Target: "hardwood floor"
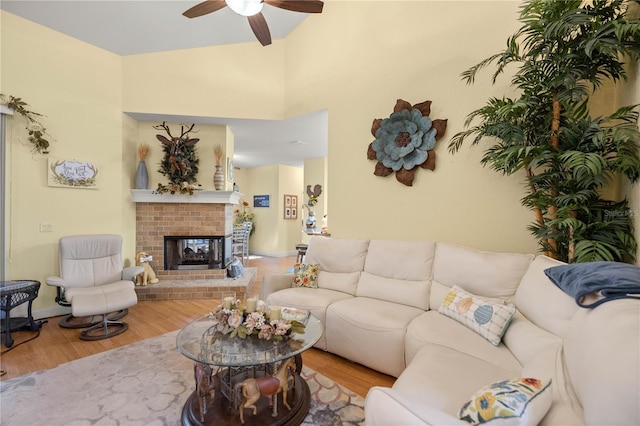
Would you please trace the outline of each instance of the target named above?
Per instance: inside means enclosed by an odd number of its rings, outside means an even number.
[[[172,301],[141,301],[136,305],[129,309],[129,313],[124,319],[129,325],[128,331],[112,338],[92,342],[79,340],[80,329],[65,329],[58,326],[59,317],[51,318],[43,325],[38,337],[23,344],[20,344],[36,334],[26,330],[12,333],[15,343],[9,352],[3,345],[0,357],[0,368],[6,372],[0,379],[4,380],[43,369],[52,368],[60,364],[153,337],[182,328],[186,324],[212,310],[219,302],[212,300],[174,300]],[[388,376],[324,351],[312,348],[303,354],[304,364],[364,397],[372,385],[391,386],[396,378]],[[251,257],[246,266],[256,267],[258,272],[256,282],[261,284],[264,274],[281,273],[295,263],[295,257],[272,258],[268,257]]]

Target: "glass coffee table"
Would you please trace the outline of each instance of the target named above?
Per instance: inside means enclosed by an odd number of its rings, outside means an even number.
[[[311,314],[306,321],[304,334],[295,333],[281,341],[259,339],[254,335],[241,339],[216,331],[215,322],[207,315],[187,324],[177,335],[176,344],[179,352],[194,362],[194,377],[197,388],[188,398],[183,408],[182,417],[183,425],[263,425],[300,425],[309,411],[310,393],[308,385],[300,375],[302,364],[301,353],[310,348],[320,339],[323,331],[321,322]],[[239,406],[252,398],[254,389],[270,385],[271,376],[282,377],[281,385],[286,389],[270,397],[268,389],[256,394],[255,415],[252,408],[242,408],[242,421]]]

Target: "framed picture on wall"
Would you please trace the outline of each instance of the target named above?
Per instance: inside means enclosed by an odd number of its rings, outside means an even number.
[[[59,160],[48,158],[48,176],[47,180],[48,186],[57,187],[91,189],[97,189],[97,178],[99,169],[99,165],[95,162],[72,160]]]
[[[284,219],[297,219],[297,196],[288,194],[284,194]]]
[[[233,182],[234,178],[234,169],[233,162],[232,158],[227,158],[227,177],[229,182]]]
[[[255,195],[253,196],[254,200],[253,207],[258,208],[266,208],[270,207],[270,195]]]

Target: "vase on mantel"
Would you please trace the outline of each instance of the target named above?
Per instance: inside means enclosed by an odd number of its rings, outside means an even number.
[[[138,164],[136,172],[136,189],[147,189],[148,185],[148,173],[145,161],[141,160]]]
[[[215,190],[223,190],[225,182],[224,181],[224,174],[222,168],[222,166],[216,164],[215,169],[214,178],[213,176]]]

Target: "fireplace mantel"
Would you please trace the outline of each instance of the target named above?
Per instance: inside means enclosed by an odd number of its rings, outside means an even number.
[[[193,195],[183,194],[155,194],[153,190],[131,189],[132,201],[138,203],[202,203],[229,204],[237,205],[244,194],[234,191],[221,191],[205,190],[195,191]]]

